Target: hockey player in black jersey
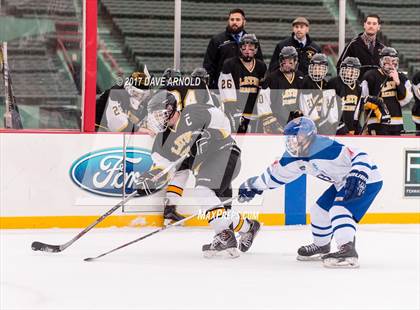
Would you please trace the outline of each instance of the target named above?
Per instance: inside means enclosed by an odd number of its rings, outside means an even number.
[[[177,111],[182,111],[187,105],[196,104],[208,104],[213,106],[217,99],[215,96],[213,97],[208,88],[208,74],[204,68],[195,68],[191,74],[191,78],[193,79],[193,85],[182,83],[182,76],[180,71],[168,68],[165,71],[163,75],[167,81],[176,77],[181,81],[175,85],[175,83],[167,83],[165,87],[171,94],[175,96],[177,103]],[[163,217],[165,226],[172,223],[183,219],[185,217],[177,212],[176,207],[180,198],[183,196],[184,189],[189,177],[191,169],[191,159],[186,159],[180,166],[171,179],[166,188],[166,196],[164,200],[164,212]],[[169,126],[163,134],[165,136],[169,135],[174,130]]]
[[[266,66],[264,62],[255,57],[259,47],[259,42],[254,34],[246,34],[241,38],[240,45],[240,56],[228,59],[224,62],[222,71],[220,75],[218,85],[225,112],[228,117],[231,124],[232,132],[244,133],[257,131],[258,117],[256,109],[256,103],[261,81],[266,73]]]
[[[299,96],[299,92],[303,85],[303,74],[297,70],[298,64],[298,54],[296,50],[293,46],[287,46],[282,48],[279,57],[279,69],[273,72],[263,81],[258,102],[258,111],[262,124],[264,133],[282,133],[284,128],[291,116],[299,110],[299,105],[298,100]]]
[[[341,119],[337,129],[337,135],[346,135],[348,134],[353,135],[359,132],[361,128],[358,115],[355,115],[356,108],[360,102],[361,96],[361,87],[358,81],[358,78],[360,74],[360,69],[361,65],[359,59],[355,57],[347,57],[340,63],[339,76],[331,78],[328,82],[328,87],[335,90],[337,97],[339,108],[342,112]]]
[[[384,120],[381,113],[369,113],[370,117],[367,121],[369,134],[374,135],[400,135],[403,128],[402,107],[409,103],[412,97],[411,83],[403,73],[398,71],[399,60],[397,51],[393,48],[389,47],[384,47],[380,53],[380,68],[367,71],[362,78],[362,97],[370,96],[379,97],[383,102],[391,117],[390,121],[387,119]],[[366,104],[364,108],[369,108]]]
[[[232,197],[231,181],[238,175],[240,168],[240,150],[230,134],[230,125],[228,119],[221,110],[211,105],[201,104],[188,105],[180,112],[176,106],[176,100],[173,95],[166,91],[159,91],[148,104],[148,127],[157,134],[154,142],[152,154],[154,165],[151,171],[147,172],[140,177],[139,182],[142,186],[138,191],[161,188],[165,180],[151,181],[152,177],[161,171],[172,162],[188,153],[192,155],[191,167],[196,178],[195,186],[197,198],[203,201],[203,205],[206,209]],[[259,229],[260,225],[257,221],[243,218],[229,206],[213,208],[206,211],[206,217],[216,234],[212,243],[203,246],[204,256],[209,257],[218,254],[222,254],[228,257],[238,257],[237,246],[242,251],[247,251]],[[235,235],[235,231],[240,233],[239,245]],[[169,132],[165,130],[169,127],[174,128]]]
[[[335,134],[340,120],[340,114],[334,89],[330,88],[325,78],[328,71],[328,60],[326,54],[318,53],[311,58],[308,70],[308,74],[304,79],[299,104],[303,115],[312,119],[315,123],[320,134]]]
[[[115,85],[101,94],[96,101],[96,112],[95,123],[96,131],[129,132],[135,132],[142,131],[147,112],[145,103],[151,92],[146,82],[150,77],[146,67],[144,70],[133,72],[130,78],[127,79],[123,85]]]
[[[415,99],[412,110],[412,119],[415,124],[416,128],[416,135],[420,135],[420,71],[417,71],[414,75],[412,79],[412,83],[414,98]]]

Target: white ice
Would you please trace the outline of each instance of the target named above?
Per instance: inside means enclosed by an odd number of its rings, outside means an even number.
[[[178,228],[158,234],[108,256],[96,262],[83,262],[83,258],[97,255],[152,230],[151,228],[133,229],[94,229],[62,253],[49,253],[33,252],[29,245],[35,240],[56,244],[64,243],[72,238],[79,230],[56,229],[48,230],[1,230],[1,274],[0,309],[67,309],[306,309],[420,309],[420,225],[361,225],[358,232],[357,247],[359,254],[360,269],[333,270],[324,268],[320,262],[298,262],[295,257],[297,248],[310,240],[310,231],[308,226],[297,226],[274,228],[265,227],[258,236],[252,249],[238,259],[224,260],[208,260],[201,257],[201,245],[211,240],[212,234],[209,229]]]

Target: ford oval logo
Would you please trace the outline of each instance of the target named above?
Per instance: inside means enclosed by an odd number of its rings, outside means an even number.
[[[80,187],[92,193],[105,196],[122,197],[124,179],[123,172],[123,152],[122,148],[109,148],[89,153],[76,160],[72,165],[70,171],[70,176],[73,182]],[[153,163],[149,150],[138,148],[126,148],[126,169],[125,173],[126,185],[126,193],[129,194],[134,191],[134,180],[144,172],[149,170]]]

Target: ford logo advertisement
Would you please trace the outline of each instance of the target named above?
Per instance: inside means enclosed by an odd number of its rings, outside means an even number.
[[[118,197],[122,197],[122,192],[124,180],[123,171],[123,152],[122,148],[108,148],[89,153],[76,160],[72,165],[70,171],[70,177],[75,184],[83,189],[92,193],[104,196]],[[126,169],[125,173],[126,187],[126,193],[129,194],[134,191],[134,180],[144,172],[149,170],[153,162],[151,157],[150,150],[138,148],[126,148]]]

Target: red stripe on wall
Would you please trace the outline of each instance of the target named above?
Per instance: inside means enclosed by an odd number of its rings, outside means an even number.
[[[85,62],[85,88],[84,109],[83,113],[84,125],[83,131],[88,132],[93,132],[95,129],[95,117],[96,95],[96,84],[97,62],[97,0],[86,0],[86,23]]]

